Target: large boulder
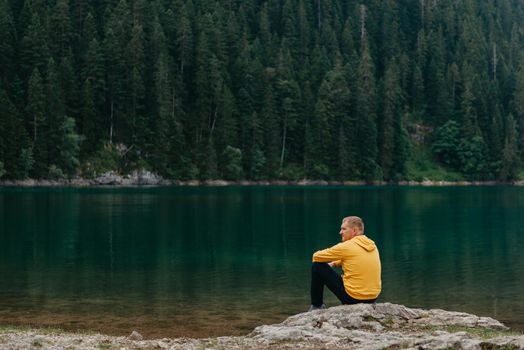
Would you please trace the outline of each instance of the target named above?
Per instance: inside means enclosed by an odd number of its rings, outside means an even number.
[[[363,304],[340,306],[294,315],[279,324],[259,326],[248,336],[265,344],[292,343],[302,343],[314,346],[324,346],[328,348],[363,349],[393,349],[404,348],[427,349],[447,348],[460,349],[483,349],[490,343],[496,348],[501,345],[524,349],[524,336],[503,337],[507,334],[511,335],[506,326],[490,317],[481,317],[465,313],[447,311],[435,309],[431,310],[415,309],[389,303]],[[496,339],[488,340],[489,336]]]

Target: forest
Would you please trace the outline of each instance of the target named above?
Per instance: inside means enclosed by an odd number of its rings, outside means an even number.
[[[147,169],[170,179],[287,180],[309,179],[379,181],[422,180],[484,180],[507,181],[524,179],[521,159],[524,153],[524,2],[516,0],[372,0],[363,2],[344,0],[0,0],[0,175],[2,179],[44,179],[91,178],[110,170],[124,174],[136,169]]]

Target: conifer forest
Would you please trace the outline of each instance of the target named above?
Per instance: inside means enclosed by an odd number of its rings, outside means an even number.
[[[428,178],[511,181],[521,179],[524,150],[524,1],[511,0],[281,0],[0,0],[0,173],[1,179],[93,177],[110,170],[124,174],[136,169],[147,169],[170,179],[287,180],[307,179],[381,181],[418,180]]]

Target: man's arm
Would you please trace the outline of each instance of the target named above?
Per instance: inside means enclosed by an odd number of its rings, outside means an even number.
[[[340,262],[344,257],[344,250],[342,244],[344,243],[340,243],[332,247],[318,251],[313,254],[312,261],[315,262],[329,262],[331,266],[340,266],[341,262]]]

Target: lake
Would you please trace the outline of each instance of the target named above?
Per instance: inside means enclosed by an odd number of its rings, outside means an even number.
[[[400,303],[410,307],[439,308],[468,312],[496,318],[516,329],[524,330],[524,187],[280,187],[252,187],[91,188],[87,189],[57,188],[0,188],[0,325],[29,325],[58,327],[69,330],[87,330],[126,336],[136,329],[146,337],[201,337],[247,333],[259,325],[277,322],[309,308],[309,273],[312,252],[338,243],[341,218],[350,215],[359,215],[365,220],[367,236],[375,241],[381,253],[383,290],[378,302]],[[338,305],[337,300],[326,290],[328,306]]]

